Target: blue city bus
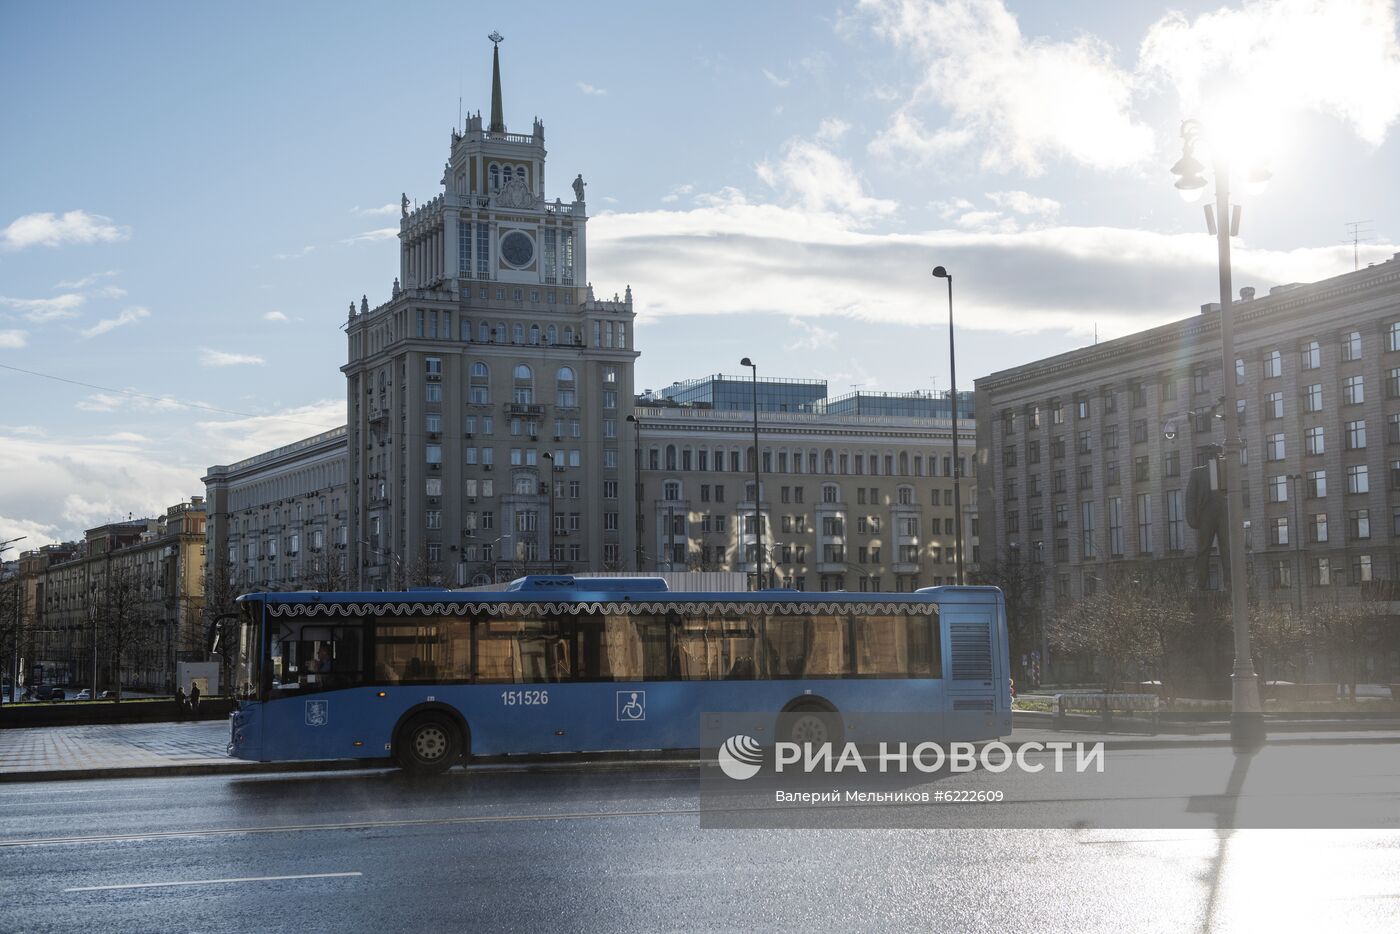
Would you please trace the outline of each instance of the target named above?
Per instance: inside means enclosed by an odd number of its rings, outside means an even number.
[[[240,700],[232,718],[229,756],[260,761],[394,758],[404,770],[430,774],[475,757],[699,748],[700,712],[783,713],[783,737],[816,743],[842,736],[842,715],[871,713],[978,713],[978,740],[1007,735],[1011,729],[1005,600],[995,587],[934,587],[911,593],[671,592],[661,578],[555,576],[525,577],[496,592],[438,590],[350,593],[253,593],[241,597],[233,681]]]

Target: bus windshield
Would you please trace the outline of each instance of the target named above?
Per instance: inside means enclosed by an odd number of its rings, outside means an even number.
[[[257,696],[262,670],[260,647],[261,643],[260,632],[263,603],[248,600],[240,605],[242,616],[238,623],[234,650],[233,687],[239,699],[250,699]]]

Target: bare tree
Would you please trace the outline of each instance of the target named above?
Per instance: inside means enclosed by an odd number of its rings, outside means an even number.
[[[1014,561],[984,562],[969,576],[969,583],[995,586],[1002,590],[1006,605],[1010,655],[1013,665],[1018,665],[1021,657],[1037,649],[1036,641],[1039,629],[1043,624],[1042,598],[1044,577],[1041,566],[1037,563]],[[1021,684],[1027,683],[1029,673],[1020,669]]]
[[[1327,655],[1333,676],[1342,688],[1343,695],[1355,700],[1356,688],[1365,660],[1378,640],[1386,610],[1383,604],[1365,598],[1352,601],[1337,601],[1330,604],[1314,604],[1308,622],[1315,643]]]
[[[99,649],[105,653],[109,680],[113,682],[116,700],[120,703],[124,671],[137,666],[148,648],[159,639],[165,628],[159,604],[151,598],[138,575],[127,567],[107,568],[99,581],[94,595]],[[99,687],[94,683],[93,692]]]
[[[1109,582],[1104,587],[1057,614],[1054,629],[1056,644],[1064,650],[1096,656],[1105,663],[1105,689],[1115,690],[1128,675],[1155,675],[1162,679],[1165,691],[1170,678],[1169,661],[1173,639],[1191,625],[1193,618],[1189,605],[1166,580],[1123,577]]]
[[[19,674],[18,662],[24,612],[24,592],[21,576],[17,572],[0,579],[0,669],[8,673],[14,696],[18,695]]]
[[[1290,604],[1255,604],[1250,607],[1250,623],[1253,659],[1261,683],[1266,684],[1270,680],[1277,680],[1282,673],[1295,667],[1310,641],[1309,619],[1298,614]]]

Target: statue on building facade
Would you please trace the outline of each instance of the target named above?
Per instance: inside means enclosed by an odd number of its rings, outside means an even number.
[[[575,200],[579,202],[584,201],[585,188],[586,184],[582,178],[581,172],[579,173],[573,182],[572,187],[575,194]]]
[[[1226,588],[1230,586],[1228,505],[1225,484],[1221,481],[1222,451],[1220,445],[1206,445],[1206,463],[1191,469],[1186,491],[1186,523],[1197,532],[1197,548],[1195,560],[1195,571],[1197,590],[1206,590],[1208,586],[1210,556],[1213,543],[1218,545],[1221,558],[1222,580]]]
[[[407,217],[409,210],[409,200],[406,193],[402,193],[401,202],[401,216]]]

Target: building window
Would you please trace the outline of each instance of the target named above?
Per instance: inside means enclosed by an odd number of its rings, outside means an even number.
[[[1348,450],[1358,450],[1366,448],[1366,424],[1364,420],[1346,422],[1347,441],[1346,446]]]
[[[1179,451],[1174,450],[1167,452],[1164,456],[1164,477],[1176,477],[1180,476],[1180,455]]]
[[[1078,477],[1078,488],[1081,490],[1089,490],[1093,488],[1093,472],[1091,466],[1084,466],[1079,468]]]
[[[1313,340],[1304,345],[1301,352],[1301,357],[1302,369],[1307,370],[1318,369],[1321,365],[1321,353],[1319,341]]]
[[[1350,540],[1365,540],[1370,538],[1369,515],[1369,509],[1358,509],[1349,511],[1348,522],[1348,532]]]
[[[1266,395],[1264,410],[1264,414],[1265,420],[1272,420],[1281,419],[1284,415],[1283,393],[1279,392],[1272,392]]]
[[[1387,340],[1387,349],[1392,352],[1396,351],[1400,351],[1400,322],[1394,322],[1389,325]]]
[[[1321,384],[1310,384],[1304,390],[1304,407],[1306,412],[1320,412],[1323,408],[1323,393]]]
[[[1315,586],[1330,586],[1331,582],[1331,562],[1329,557],[1318,557],[1314,563],[1312,584]]]
[[[1351,405],[1364,403],[1364,377],[1359,375],[1345,377],[1343,381],[1343,404]]]
[[[1169,552],[1180,552],[1184,550],[1184,518],[1183,493],[1179,489],[1166,492],[1167,530],[1168,534],[1167,547]]]
[[[1077,452],[1080,454],[1088,454],[1092,452],[1090,431],[1085,430],[1078,433],[1077,444]]]
[[[1328,542],[1328,518],[1326,512],[1313,514],[1310,518],[1310,538],[1313,543],[1324,543]]]
[[[1372,564],[1372,559],[1370,555],[1359,555],[1352,558],[1351,569],[1352,582],[1357,585],[1373,581]]]
[[[1306,476],[1307,482],[1307,496],[1312,499],[1323,498],[1327,497],[1327,482],[1325,470],[1314,470],[1308,472]]]
[[[1285,436],[1281,433],[1276,433],[1268,436],[1266,440],[1266,460],[1271,461],[1277,461],[1285,459]]]
[[[1282,374],[1281,354],[1278,350],[1274,350],[1267,353],[1264,358],[1264,379],[1280,378]]]
[[[1279,475],[1269,478],[1268,488],[1269,490],[1268,498],[1270,503],[1282,503],[1288,501],[1288,479],[1287,475]]]
[[[1369,493],[1368,469],[1366,465],[1352,465],[1347,468],[1347,475],[1348,493],[1355,494]]]
[[[1287,517],[1276,517],[1271,520],[1270,537],[1271,544],[1276,545],[1285,545],[1289,544],[1289,529]]]
[[[1138,493],[1136,499],[1137,520],[1138,528],[1138,553],[1144,555],[1149,555],[1153,552],[1152,540],[1151,495],[1146,493]]]
[[[1341,340],[1342,358],[1343,362],[1350,362],[1362,359],[1361,335],[1359,331],[1353,331],[1344,335]]]
[[[1118,448],[1118,425],[1111,425],[1105,426],[1103,430],[1103,444],[1106,450],[1114,450]]]
[[[1325,453],[1325,431],[1323,427],[1319,426],[1309,428],[1305,430],[1305,450],[1308,455],[1321,455]]]

